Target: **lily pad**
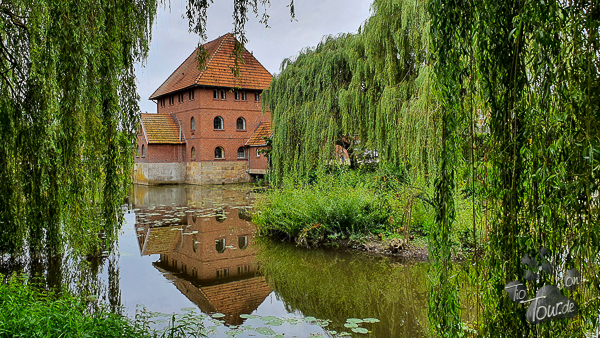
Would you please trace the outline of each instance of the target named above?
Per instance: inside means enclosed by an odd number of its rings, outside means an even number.
[[[231,331],[227,331],[226,334],[227,336],[232,337],[236,336],[243,333],[243,330],[229,330]]]
[[[353,328],[352,331],[356,333],[367,334],[369,331],[367,329],[359,327],[360,328]]]
[[[224,314],[220,313],[216,313],[211,316],[214,318],[224,318],[225,316]]]
[[[348,328],[357,328],[358,326],[358,324],[354,323],[345,323],[344,326]]]
[[[375,318],[367,318],[363,319],[363,322],[368,323],[376,323],[380,322],[380,320]]]
[[[331,330],[332,331],[328,331],[328,332],[330,335],[334,335],[337,334],[337,331]]]
[[[310,317],[306,317],[305,320],[307,322],[313,322],[318,320],[314,317],[308,316]]]
[[[362,319],[354,318],[348,318],[347,321],[349,323],[354,323],[358,324],[363,322],[363,320]]]
[[[255,331],[261,334],[268,335],[272,335],[276,334],[272,329],[265,327],[257,327],[259,328],[254,328],[254,332]]]
[[[238,317],[246,319],[254,319],[259,317],[255,315],[246,314],[242,314]]]
[[[277,318],[272,320],[268,322],[267,321],[267,325],[274,326],[281,326],[283,323],[284,322],[280,319]]]

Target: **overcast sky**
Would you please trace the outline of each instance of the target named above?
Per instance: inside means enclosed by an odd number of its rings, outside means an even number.
[[[246,25],[246,35],[249,41],[246,47],[272,75],[278,71],[282,59],[296,55],[302,48],[314,46],[326,35],[351,32],[356,32],[359,26],[368,18],[372,0],[295,0],[296,20],[291,22],[288,8],[289,0],[271,0],[272,4],[268,10],[270,28],[266,28],[252,17],[250,22]],[[155,22],[149,56],[144,66],[137,66],[138,92],[141,97],[140,106],[142,112],[156,113],[156,104],[147,99],[193,51],[197,46],[200,37],[188,32],[188,21],[182,17],[187,1],[171,0],[170,8],[160,8]],[[207,35],[209,42],[233,29],[233,0],[215,0],[208,12]]]

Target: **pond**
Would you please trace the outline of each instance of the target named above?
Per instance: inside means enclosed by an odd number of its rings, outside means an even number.
[[[265,337],[282,335],[286,337],[335,337],[347,335],[381,337],[418,337],[427,335],[427,294],[428,290],[427,263],[412,263],[332,249],[307,249],[254,236],[257,228],[249,221],[248,212],[256,196],[249,185],[224,186],[134,186],[129,208],[124,208],[125,221],[119,237],[118,252],[103,258],[74,261],[67,257],[47,262],[2,261],[0,273],[19,271],[43,278],[50,288],[66,284],[75,292],[88,296],[92,304],[99,303],[122,310],[132,317],[143,307],[150,312],[197,316],[211,336]]]

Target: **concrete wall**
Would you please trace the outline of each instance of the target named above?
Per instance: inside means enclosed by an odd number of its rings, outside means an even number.
[[[198,185],[232,183],[240,183],[249,182],[250,177],[246,171],[248,167],[247,161],[224,161],[202,162],[174,163],[135,163],[134,168],[134,183],[148,185],[171,184],[194,184]]]

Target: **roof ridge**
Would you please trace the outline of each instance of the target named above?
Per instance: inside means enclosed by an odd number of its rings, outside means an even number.
[[[212,55],[211,54],[209,61],[208,59],[204,68],[200,73],[196,79],[194,83],[197,84],[200,80],[200,79],[204,74],[207,69],[209,69],[209,66],[212,61],[221,49],[223,45],[223,43],[226,39],[224,38],[228,35],[231,35],[231,33],[227,33],[212,41],[215,41],[221,39],[219,46]],[[201,45],[204,47],[205,44]],[[198,50],[198,48],[195,49]]]

